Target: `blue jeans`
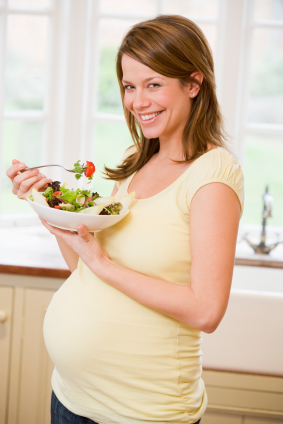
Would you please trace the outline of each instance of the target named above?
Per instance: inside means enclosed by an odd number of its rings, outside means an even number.
[[[77,415],[68,410],[58,399],[53,391],[52,390],[51,405],[51,424],[98,424],[88,418]],[[199,420],[194,424],[199,424],[201,420]]]
[[[77,415],[68,410],[58,399],[55,394],[53,390],[52,392],[51,401],[51,424],[98,424],[88,418]]]

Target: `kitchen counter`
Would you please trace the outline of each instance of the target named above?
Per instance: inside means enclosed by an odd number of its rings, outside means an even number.
[[[0,229],[0,272],[8,274],[17,274],[61,278],[68,278],[70,272],[67,267],[56,242],[55,237],[50,234],[46,228],[41,226],[16,227]],[[239,240],[236,254],[235,265],[275,268],[279,268],[283,269],[283,242],[279,245],[268,255],[256,255],[244,240],[242,240],[243,229],[239,234]]]
[[[62,278],[69,278],[70,272],[62,256],[54,236],[50,234],[46,228],[42,226],[29,226],[25,227],[0,228],[0,272],[8,274],[17,274],[49,277]]]

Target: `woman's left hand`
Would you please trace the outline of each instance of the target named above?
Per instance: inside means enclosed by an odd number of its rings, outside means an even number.
[[[59,229],[50,225],[44,220],[40,218],[42,223],[50,232],[52,234],[60,238],[73,249],[87,266],[95,273],[102,269],[105,263],[105,259],[109,259],[108,255],[105,250],[102,249],[92,234],[88,232],[87,228],[83,225],[79,225],[77,228],[77,233],[72,232]]]

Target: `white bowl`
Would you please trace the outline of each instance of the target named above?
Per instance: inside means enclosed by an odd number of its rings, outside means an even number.
[[[51,225],[58,228],[72,231],[77,230],[77,225],[85,225],[90,232],[97,232],[114,225],[123,219],[128,213],[129,209],[126,210],[123,214],[119,215],[94,215],[70,212],[65,211],[52,208],[44,206],[34,202],[28,198],[26,199],[32,208],[38,215],[40,217],[47,221]]]

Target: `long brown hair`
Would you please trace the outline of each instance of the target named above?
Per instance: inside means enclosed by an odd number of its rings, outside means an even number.
[[[192,108],[183,132],[182,143],[185,160],[179,163],[191,162],[199,157],[208,150],[208,144],[221,147],[225,147],[226,134],[223,128],[223,121],[216,95],[216,87],[214,71],[214,64],[211,49],[202,31],[193,21],[178,15],[162,15],[152,19],[136,24],[128,32],[124,38],[118,51],[116,62],[116,69],[126,121],[136,148],[135,152],[125,159],[115,170],[105,166],[105,178],[118,181],[126,178],[143,167],[155,153],[159,152],[159,139],[148,139],[144,137],[139,122],[124,105],[124,98],[125,90],[122,82],[123,74],[121,62],[122,56],[126,54],[160,74],[172,78],[177,78],[183,86],[193,81],[200,85],[198,81],[190,76],[195,71],[202,72],[203,80],[198,95],[192,99]]]

